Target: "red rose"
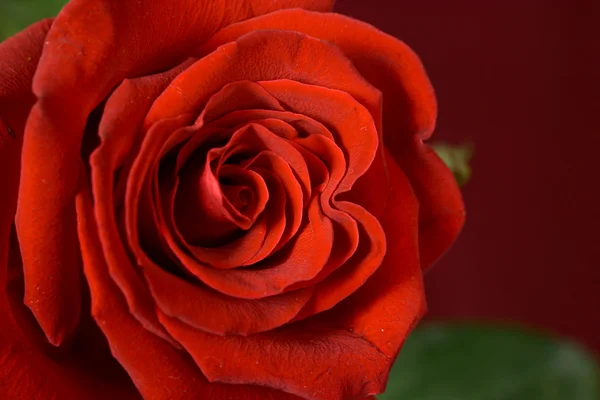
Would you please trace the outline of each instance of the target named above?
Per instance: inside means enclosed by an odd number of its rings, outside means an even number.
[[[401,42],[359,21],[330,12],[332,0],[215,0],[211,1],[105,0],[73,0],[54,21],[42,21],[0,45],[0,280],[2,287],[0,305],[0,387],[5,399],[233,399],[355,399],[383,392],[391,366],[403,341],[426,309],[421,274],[448,248],[463,224],[463,206],[453,176],[423,141],[431,135],[437,114],[433,91],[418,58]]]

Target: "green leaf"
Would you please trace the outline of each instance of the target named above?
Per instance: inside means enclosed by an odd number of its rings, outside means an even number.
[[[473,145],[461,145],[457,146],[441,143],[431,145],[441,159],[445,162],[448,167],[453,173],[459,185],[462,186],[468,181],[471,175],[471,169],[469,163],[473,155],[474,149]]]
[[[67,0],[0,0],[0,41],[5,39],[24,29],[28,26],[42,19],[50,17],[56,16],[61,9],[67,2]]]
[[[597,366],[591,357],[575,344],[535,332],[506,327],[492,326],[431,324],[416,330],[408,339],[393,368],[385,394],[378,396],[378,400],[600,400],[599,374]]]

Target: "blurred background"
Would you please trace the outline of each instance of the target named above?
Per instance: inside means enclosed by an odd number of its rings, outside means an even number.
[[[600,356],[600,162],[600,30],[600,1],[507,0],[501,1],[462,0],[458,1],[434,0],[405,1],[391,0],[338,0],[337,11],[365,20],[406,42],[420,55],[437,93],[440,111],[434,139],[458,143],[467,140],[475,143],[472,178],[463,189],[467,212],[467,223],[457,243],[426,277],[430,318],[513,321],[544,329],[579,340]]]
[[[435,141],[454,143],[473,142],[475,146],[471,179],[463,189],[468,214],[464,232],[456,244],[426,277],[430,321],[484,321],[528,327],[580,343],[595,356],[600,356],[600,199],[599,178],[600,34],[597,23],[600,19],[600,0],[515,0],[493,1],[469,0],[454,1],[440,0],[338,0],[336,11],[366,21],[406,42],[420,55],[437,92],[440,110]],[[42,17],[54,15],[65,0],[0,0],[0,40]],[[512,397],[463,397],[459,399],[566,398],[561,397],[521,395]]]

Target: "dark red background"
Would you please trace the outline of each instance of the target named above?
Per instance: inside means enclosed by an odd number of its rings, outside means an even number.
[[[464,189],[468,222],[458,242],[426,278],[431,317],[504,320],[521,322],[579,339],[600,354],[600,162],[600,35],[594,26],[600,21],[600,1],[506,0],[502,1],[394,0],[338,0],[337,11],[366,21],[408,43],[421,57],[437,92],[440,110],[435,139],[456,142],[467,139],[475,141],[474,176]]]

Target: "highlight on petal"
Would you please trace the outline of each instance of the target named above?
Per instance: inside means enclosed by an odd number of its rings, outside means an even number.
[[[213,52],[200,59],[176,78],[154,104],[145,122],[150,125],[161,119],[168,118],[181,114],[194,113],[199,114],[211,96],[227,84],[235,81],[246,80],[254,82],[281,79],[293,80],[311,85],[322,86],[346,92],[370,111],[376,124],[380,121],[381,93],[362,77],[345,55],[334,45],[299,32],[279,30],[263,30],[236,37],[231,41],[216,43],[209,49]]]

